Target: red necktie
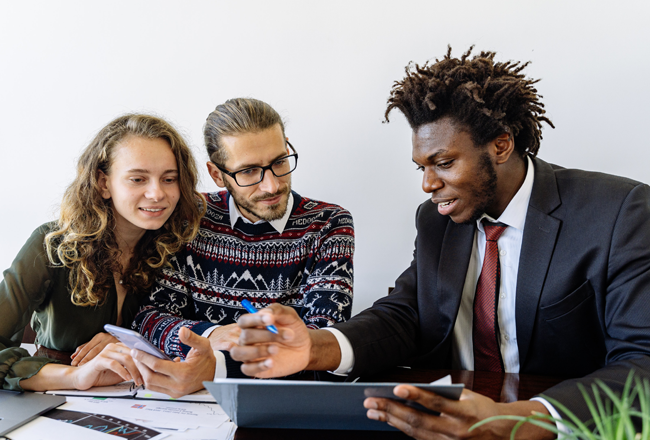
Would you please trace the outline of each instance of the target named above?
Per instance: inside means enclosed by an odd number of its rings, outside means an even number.
[[[503,372],[497,330],[497,299],[500,276],[499,254],[497,240],[508,225],[488,223],[484,218],[483,223],[486,236],[486,246],[482,270],[478,280],[474,302],[473,331],[474,371],[488,371]]]

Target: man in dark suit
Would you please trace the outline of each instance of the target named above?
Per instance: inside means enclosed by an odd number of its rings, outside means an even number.
[[[411,266],[398,278],[394,292],[347,322],[335,326],[333,331],[307,331],[290,311],[277,306],[240,319],[242,345],[231,350],[232,357],[245,362],[242,372],[261,377],[279,376],[304,369],[333,370],[353,376],[407,363],[435,368],[458,368],[574,377],[546,391],[544,395],[558,400],[584,420],[591,418],[575,383],[591,384],[597,377],[619,393],[631,368],[644,377],[650,372],[650,187],[628,179],[553,166],[537,158],[542,122],[549,123],[532,81],[520,73],[526,65],[494,62],[494,52],[484,52],[470,59],[470,51],[458,59],[447,56],[434,64],[409,68],[406,78],[393,87],[386,115],[395,107],[404,113],[413,130],[413,160],[423,173],[423,188],[432,198],[418,207],[416,248]],[[502,404],[466,390],[458,403],[419,389],[402,385],[395,388],[395,394],[446,415],[438,418],[386,399],[366,399],[369,418],[386,421],[416,438],[468,438],[508,438],[514,422],[491,423],[468,433],[469,426],[492,415],[529,415],[533,412],[563,416],[544,398]],[[520,431],[521,438],[554,438],[551,432],[526,424]],[[258,327],[274,323],[281,331],[277,336]]]

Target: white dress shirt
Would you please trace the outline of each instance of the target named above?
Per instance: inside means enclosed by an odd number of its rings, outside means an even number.
[[[473,307],[476,288],[485,255],[486,239],[484,228],[481,222],[483,217],[492,222],[498,221],[508,226],[497,240],[501,273],[497,315],[500,333],[500,347],[505,373],[519,373],[519,357],[517,341],[515,311],[517,276],[526,215],[534,181],[534,171],[532,161],[528,158],[527,174],[523,183],[500,217],[496,220],[485,214],[477,221],[477,230],[475,235],[458,314],[453,331],[452,354],[452,367],[456,369],[474,370],[473,345],[472,335],[473,331]]]

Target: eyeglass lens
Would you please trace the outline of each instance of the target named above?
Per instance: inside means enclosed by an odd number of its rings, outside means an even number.
[[[235,173],[236,180],[239,185],[252,185],[260,182],[263,178],[264,169],[261,167],[256,167],[247,169]],[[288,156],[275,161],[270,167],[270,169],[277,178],[291,173],[296,167],[297,161],[295,156]]]

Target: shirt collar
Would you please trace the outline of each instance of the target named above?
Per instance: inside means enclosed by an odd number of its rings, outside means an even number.
[[[291,191],[289,194],[287,205],[287,209],[283,217],[277,220],[267,221],[278,233],[282,234],[285,228],[292,211],[294,198]],[[237,219],[241,218],[245,223],[258,225],[267,222],[266,220],[260,220],[254,223],[249,220],[242,215],[231,194],[229,200],[229,211],[231,228],[234,229]]]
[[[477,221],[478,228],[483,231],[481,220],[485,218],[492,222],[500,222],[523,232],[529,202],[532,192],[534,177],[534,166],[532,160],[527,155],[527,171],[525,179],[523,183],[504,211],[499,218],[495,220],[485,213]]]

